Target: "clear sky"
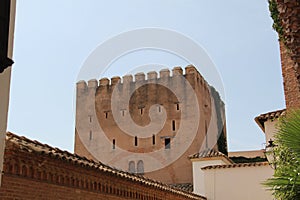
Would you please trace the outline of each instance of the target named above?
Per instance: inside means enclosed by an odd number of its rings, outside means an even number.
[[[208,1],[190,0],[113,0],[109,1],[97,0],[78,1],[70,0],[45,0],[41,1],[31,0],[18,0],[17,7],[14,54],[14,63],[12,72],[8,130],[17,134],[25,136],[73,152],[75,121],[75,89],[78,73],[84,61],[96,47],[110,38],[122,32],[145,27],[155,27],[174,30],[191,38],[205,49],[215,64],[221,76],[225,90],[225,98],[227,121],[228,145],[230,151],[262,149],[264,141],[264,135],[254,121],[254,117],[266,112],[284,108],[283,86],[280,65],[278,38],[276,32],[272,30],[272,21],[269,15],[267,0],[253,0],[249,1],[237,0],[212,0]],[[109,72],[108,76],[123,75],[121,71],[126,71],[126,66],[134,66],[135,60],[153,59],[153,63],[162,62],[171,68],[180,65],[185,68],[185,63],[178,59],[169,58],[163,54],[155,55],[146,51],[139,55],[132,55],[120,62]]]

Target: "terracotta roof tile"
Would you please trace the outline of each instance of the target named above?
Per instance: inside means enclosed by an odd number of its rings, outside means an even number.
[[[193,192],[193,184],[191,183],[180,183],[178,184],[170,184],[170,186],[174,188],[179,189],[190,192]]]
[[[231,168],[246,167],[251,167],[264,166],[269,165],[268,162],[258,162],[254,163],[239,163],[227,165],[218,165],[208,166],[201,168],[202,170],[217,169]]]
[[[140,175],[133,174],[113,168],[100,162],[97,162],[75,154],[52,147],[46,144],[43,144],[37,141],[29,139],[23,136],[18,136],[12,133],[8,132],[6,135],[6,140],[15,144],[21,149],[29,152],[47,155],[56,158],[54,159],[59,159],[68,160],[69,162],[73,162],[73,164],[78,165],[89,167],[96,169],[100,171],[113,174],[117,176],[147,185],[155,187],[164,190],[182,195],[183,195],[192,199],[205,199],[207,198],[179,189],[175,188],[163,183],[144,177]]]
[[[272,120],[280,117],[285,115],[286,111],[286,109],[280,109],[282,110],[278,110],[274,111],[259,115],[260,116],[255,117],[255,120],[256,122],[263,131],[264,133],[265,131],[264,122],[268,120]]]
[[[229,157],[224,154],[214,149],[206,149],[208,150],[200,151],[200,152],[189,156],[190,159],[201,158],[217,157],[222,157],[226,159],[231,163],[233,163],[230,159]]]

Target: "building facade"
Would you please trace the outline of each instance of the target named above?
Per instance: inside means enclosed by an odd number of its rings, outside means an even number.
[[[140,176],[115,169],[101,163],[52,147],[48,145],[9,133],[7,133],[4,160],[3,181],[0,190],[0,200],[19,199],[25,200],[40,199],[48,200],[57,199],[73,200],[80,199],[90,200],[95,199],[107,199],[114,200],[129,199],[152,200],[205,200],[206,198],[189,192],[174,188],[163,183]]]
[[[227,153],[227,149],[224,105],[215,89],[208,84],[194,66],[187,66],[184,74],[182,68],[176,66],[172,71],[172,77],[168,69],[160,70],[159,75],[155,72],[147,72],[147,79],[143,73],[134,74],[135,80],[132,75],[127,75],[122,78],[114,77],[110,80],[104,77],[99,81],[91,80],[87,83],[83,81],[77,82],[76,121],[75,146],[75,153],[133,173],[143,174],[148,177],[168,183],[192,183],[192,164],[187,157],[204,149],[215,149]]]

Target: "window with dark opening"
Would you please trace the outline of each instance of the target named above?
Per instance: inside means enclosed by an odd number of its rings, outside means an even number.
[[[155,145],[155,135],[153,133],[152,140],[152,144]]]
[[[115,145],[116,143],[114,138],[113,140],[113,144],[112,149],[115,149]]]
[[[89,135],[89,139],[92,140],[92,131],[90,131]]]
[[[140,108],[140,113],[142,116],[143,112],[143,108]]]
[[[108,116],[108,112],[105,112],[105,117],[107,120]]]
[[[89,120],[90,124],[92,121],[92,117],[93,116],[89,115]]]
[[[125,114],[125,110],[122,110],[122,116],[126,115]]]
[[[161,106],[158,106],[158,111],[161,112]]]
[[[165,149],[170,149],[171,147],[171,139],[169,138],[165,138]]]
[[[176,125],[175,127],[176,123],[175,125],[175,120],[172,120],[172,130],[175,131],[176,129]]]
[[[135,146],[138,146],[138,139],[136,135],[135,137],[135,142],[134,140]]]
[[[179,104],[180,103],[176,103],[176,109],[179,110],[180,109]]]

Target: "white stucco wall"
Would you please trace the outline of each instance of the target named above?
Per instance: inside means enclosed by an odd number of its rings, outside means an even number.
[[[225,168],[211,169],[204,170],[205,189],[207,200],[271,200],[273,199],[270,191],[268,191],[260,184],[273,175],[273,170],[267,165],[262,166],[242,167],[229,168]]]
[[[274,136],[276,132],[276,124],[278,123],[278,119],[274,119],[276,120],[268,120],[264,123],[265,129],[266,144],[267,142],[268,144],[268,142],[272,137],[272,140],[274,140]]]
[[[0,108],[0,171],[0,184],[1,186],[1,182],[3,167],[3,160],[5,144],[5,136],[7,129],[7,120],[8,112],[9,98],[10,86],[11,68],[7,68],[3,73],[0,73],[0,95],[1,99]],[[12,59],[13,51],[13,42],[14,36],[13,38],[14,33],[15,15],[16,2],[15,0],[11,0],[11,6],[9,34],[8,49],[8,57]]]
[[[204,160],[198,159],[194,159],[193,161],[192,159],[193,169],[193,192],[200,195],[205,196],[205,186],[204,175],[204,171],[200,169],[207,166],[217,165],[221,165],[228,164],[228,162],[224,162],[224,160],[220,159],[210,159]]]

